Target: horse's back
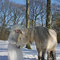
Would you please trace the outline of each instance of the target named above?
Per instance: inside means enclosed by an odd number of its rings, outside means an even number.
[[[53,47],[56,48],[54,46],[58,45],[57,44],[57,36],[56,32],[52,29],[48,29],[44,27],[40,26],[39,27],[35,27],[34,31],[35,30],[34,34],[36,43],[36,44],[39,48],[46,49],[50,49],[50,47],[53,48]]]
[[[35,27],[35,33],[34,31],[35,39],[41,40],[39,41],[43,42],[45,42],[43,41],[48,40],[49,36],[49,32],[47,28],[40,26],[39,27]]]

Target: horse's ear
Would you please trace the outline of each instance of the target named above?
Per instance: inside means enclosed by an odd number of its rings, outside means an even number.
[[[22,33],[22,31],[20,30],[21,35]]]
[[[27,27],[25,30],[26,34],[28,31]]]

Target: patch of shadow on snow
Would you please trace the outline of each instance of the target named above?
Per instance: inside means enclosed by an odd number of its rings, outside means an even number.
[[[38,60],[35,58],[24,58],[24,60]]]
[[[8,56],[0,56],[0,60],[8,60]]]

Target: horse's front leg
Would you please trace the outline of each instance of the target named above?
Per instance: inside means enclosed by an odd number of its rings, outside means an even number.
[[[45,60],[45,55],[46,49],[42,50],[42,60]]]
[[[42,51],[38,48],[37,47],[38,55],[38,60],[42,60]]]

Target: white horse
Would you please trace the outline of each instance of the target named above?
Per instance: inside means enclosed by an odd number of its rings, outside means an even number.
[[[8,45],[8,60],[24,60],[23,57],[22,51],[21,48],[20,48],[16,46],[17,40],[19,34],[19,30],[17,31],[15,30],[19,28],[17,27],[18,28],[13,27],[11,30],[8,40],[9,44]],[[15,28],[15,29],[14,30],[14,28]]]
[[[17,46],[18,44],[21,48],[22,47],[28,43],[31,42],[35,41],[36,46],[38,53],[38,60],[44,60],[45,53],[47,50],[47,60],[49,60],[50,55],[52,58],[52,60],[56,60],[55,50],[57,43],[57,33],[52,29],[48,29],[44,27],[40,26],[36,26],[38,27],[31,28],[25,29],[27,28],[23,29],[20,29],[20,33],[18,39],[19,42],[17,42]],[[17,28],[16,30],[18,30]]]

